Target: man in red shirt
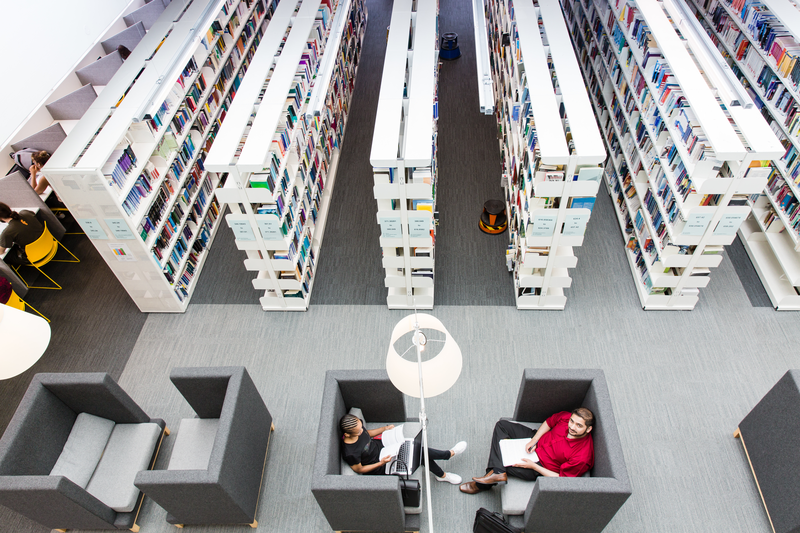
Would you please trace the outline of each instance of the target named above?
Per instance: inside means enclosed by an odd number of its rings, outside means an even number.
[[[565,411],[556,413],[549,417],[534,434],[531,428],[505,420],[498,421],[494,429],[486,474],[482,477],[474,477],[473,481],[460,485],[460,491],[471,494],[488,489],[498,483],[506,483],[508,475],[533,482],[538,476],[557,477],[579,477],[592,468],[594,456],[593,443],[591,433],[594,423],[594,416],[589,409],[581,407],[569,413]],[[529,459],[522,459],[523,462],[507,467],[503,465],[499,442],[504,439],[516,439],[533,437],[525,446],[527,453],[536,452],[540,461],[534,462]]]

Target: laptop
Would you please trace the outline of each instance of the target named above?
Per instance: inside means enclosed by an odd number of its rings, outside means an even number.
[[[386,473],[391,474],[410,475],[414,473],[421,463],[423,450],[422,439],[422,430],[420,430],[414,439],[408,438],[401,444],[396,456],[396,459],[386,464]]]

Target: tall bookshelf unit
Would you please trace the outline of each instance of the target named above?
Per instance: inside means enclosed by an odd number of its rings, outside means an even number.
[[[705,53],[681,38],[659,2],[651,0],[561,0],[610,156],[603,173],[626,245],[625,251],[643,309],[692,310],[699,298],[699,289],[708,285],[710,269],[721,264],[723,247],[731,244],[742,221],[749,215],[748,196],[762,191],[767,182],[768,160],[781,156],[784,150],[756,107],[723,106],[694,62],[693,56]]]
[[[204,159],[229,108],[278,0],[257,0],[175,1],[170,4],[46,165],[44,174],[141,311],[146,312],[185,312],[217,227],[219,206],[212,193],[219,181],[205,170]]]
[[[381,228],[382,265],[385,270],[385,285],[388,289],[387,304],[390,309],[432,309],[434,304],[435,223],[438,170],[437,166],[438,78],[439,66],[438,51],[438,0],[395,0],[388,37],[370,158],[374,173],[373,193],[377,203],[377,221]]]
[[[237,248],[246,251],[245,269],[257,273],[252,282],[254,289],[264,292],[259,301],[264,310],[305,311],[309,307],[315,272],[336,177],[340,147],[343,139],[367,18],[364,0],[284,0],[278,8],[230,113],[232,117],[222,128],[206,162],[206,168],[228,179],[216,192],[217,199],[231,209],[225,219],[234,233]],[[319,108],[311,109],[312,100],[319,103]]]
[[[784,154],[775,160],[765,190],[749,199],[753,214],[741,226],[738,233],[775,308],[779,310],[800,310],[800,209],[797,202],[800,197],[800,58],[800,12],[795,2],[788,0],[767,0],[743,3],[723,0],[690,0],[707,32],[742,83],[785,148]]]
[[[505,191],[510,243],[507,253],[507,261],[512,271],[517,309],[564,310],[567,300],[563,290],[572,284],[568,269],[576,266],[577,260],[572,248],[582,245],[585,231],[599,186],[602,170],[599,166],[607,156],[570,42],[570,37],[559,6],[556,2],[540,2],[536,7],[532,0],[490,0],[485,7],[492,53],[490,59],[495,90],[496,112],[503,165],[502,185]]]

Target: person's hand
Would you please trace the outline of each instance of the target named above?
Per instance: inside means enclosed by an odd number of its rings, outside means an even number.
[[[387,464],[388,463],[392,460],[392,456],[391,455],[387,455],[381,459],[381,463],[383,464]]]
[[[530,454],[534,451],[537,445],[538,444],[533,441],[533,439],[526,444],[526,452]]]
[[[534,469],[535,462],[531,460],[526,458],[522,458],[522,463],[517,463],[512,466],[517,467],[529,469]]]
[[[394,428],[396,426],[392,424],[385,426],[384,430],[390,430]]]

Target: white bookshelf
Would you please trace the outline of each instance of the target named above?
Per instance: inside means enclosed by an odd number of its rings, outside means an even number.
[[[216,197],[230,209],[226,221],[234,233],[237,248],[246,252],[245,268],[256,274],[251,284],[261,295],[259,301],[264,310],[304,311],[308,309],[337,171],[339,152],[344,133],[367,16],[363,0],[322,1],[318,0],[284,0],[279,5],[230,111],[231,118],[221,130],[206,160],[206,167],[220,177],[227,176],[226,184],[216,191]]]
[[[749,93],[756,107],[762,110],[773,131],[785,148],[785,152],[772,162],[773,170],[762,193],[751,198],[752,215],[740,229],[738,233],[776,310],[800,310],[800,210],[797,206],[800,190],[800,93],[788,67],[781,69],[775,54],[761,48],[758,40],[749,28],[748,21],[753,17],[752,9],[757,6],[770,27],[784,34],[782,38],[797,47],[800,40],[800,13],[795,3],[785,0],[774,0],[752,3],[749,10],[737,11],[731,3],[714,0],[692,0],[690,3],[703,22],[703,27]]]
[[[263,33],[278,0],[218,0],[212,1],[172,1],[42,170],[49,181],[140,310],[144,312],[185,312],[218,226],[219,206],[213,195],[219,179],[205,171],[204,160]]]
[[[507,262],[512,272],[517,309],[564,310],[567,299],[564,291],[572,285],[569,270],[577,265],[574,248],[582,245],[601,177],[599,165],[606,159],[606,153],[570,42],[570,37],[558,4],[541,1],[537,7],[531,1],[513,2],[513,12],[507,0],[490,0],[487,4],[488,40],[491,45],[496,108],[503,165],[503,176],[510,243],[507,253]],[[505,34],[511,36],[508,46],[501,45]]]
[[[707,72],[701,73],[693,58],[708,53],[696,43],[682,40],[665,11],[667,5],[650,0],[602,0],[566,1],[562,3],[609,154],[604,174],[626,245],[625,251],[643,309],[691,310],[699,299],[699,289],[708,285],[711,268],[720,265],[724,246],[730,244],[751,209],[746,197],[762,190],[767,181],[768,161],[783,154],[783,148],[756,108],[722,106],[712,87],[720,83]],[[686,106],[675,105],[676,95],[682,97]]]
[[[377,222],[381,228],[380,242],[387,294],[387,304],[390,309],[432,309],[434,304],[435,226],[437,176],[438,65],[438,0],[415,2],[411,0],[398,0],[394,3],[388,37],[370,158],[374,173],[373,193],[377,203]]]

